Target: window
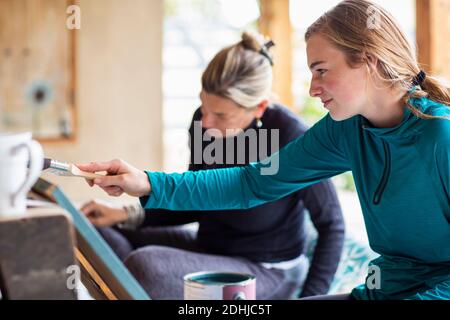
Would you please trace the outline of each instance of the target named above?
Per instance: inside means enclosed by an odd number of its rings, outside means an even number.
[[[163,90],[164,104],[163,108],[164,130],[164,171],[169,172],[181,172],[187,169],[189,161],[188,134],[188,128],[194,112],[200,105],[199,94],[201,90],[201,76],[208,63],[219,50],[226,46],[239,41],[241,32],[245,30],[256,30],[256,22],[259,17],[259,8],[257,0],[165,0],[165,7],[163,61]]]

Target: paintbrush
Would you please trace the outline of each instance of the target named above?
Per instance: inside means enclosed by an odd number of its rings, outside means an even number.
[[[65,176],[78,177],[82,177],[88,179],[93,179],[102,175],[97,174],[80,170],[77,166],[71,163],[68,163],[55,160],[54,159],[44,158],[43,170],[45,170],[56,175]]]

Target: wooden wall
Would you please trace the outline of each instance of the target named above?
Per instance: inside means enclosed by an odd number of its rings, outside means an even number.
[[[66,11],[69,1],[41,0],[0,0],[0,106],[3,114],[1,118],[3,127],[9,131],[25,131],[32,130],[35,136],[42,139],[68,138],[74,135],[74,106],[71,98],[74,83],[73,46],[73,33],[66,28]]]
[[[109,160],[115,158],[122,158],[141,169],[161,170],[163,162],[162,139],[162,40],[163,0],[135,0],[131,1],[115,0],[79,0],[81,12],[81,29],[77,31],[76,71],[77,75],[76,91],[78,126],[77,138],[71,143],[44,143],[44,149],[47,156],[65,161],[78,162],[87,162],[95,160]],[[47,174],[45,177],[58,184],[74,199],[83,199],[95,197],[109,198],[100,188],[90,188],[83,179],[51,176]]]

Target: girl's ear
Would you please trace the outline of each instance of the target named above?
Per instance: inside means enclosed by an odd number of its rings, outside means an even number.
[[[378,58],[377,58],[373,55],[369,53],[366,53],[365,56],[367,63],[369,67],[369,69],[371,73],[377,72],[378,62]]]

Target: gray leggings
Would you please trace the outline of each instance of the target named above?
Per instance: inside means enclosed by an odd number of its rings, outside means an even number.
[[[248,273],[256,276],[256,299],[289,299],[301,288],[308,272],[309,265],[307,261],[290,270],[268,269],[245,258],[208,254],[198,246],[196,239],[196,232],[185,228],[169,226],[171,227],[147,227],[135,231],[121,230],[114,228],[97,228],[97,229],[152,299],[183,299],[183,276],[189,273],[203,271],[215,271]]]

